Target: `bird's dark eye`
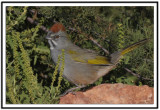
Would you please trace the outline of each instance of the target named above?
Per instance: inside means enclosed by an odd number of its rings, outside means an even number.
[[[61,36],[56,35],[58,36],[55,36],[56,39],[60,37]]]

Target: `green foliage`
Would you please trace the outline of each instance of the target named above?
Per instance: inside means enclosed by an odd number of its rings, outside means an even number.
[[[63,49],[56,66],[54,65],[50,56],[50,52],[47,40],[43,37],[47,34],[38,28],[43,25],[49,28],[52,26],[54,21],[58,21],[62,23],[66,28],[69,37],[73,43],[83,48],[95,50],[98,54],[102,55],[107,56],[105,52],[94,44],[89,38],[91,36],[98,41],[98,43],[108,50],[111,53],[125,47],[129,45],[145,38],[153,38],[153,7],[100,7],[95,7],[28,7],[7,7],[6,26],[7,26],[6,31],[6,74],[7,96],[6,103],[11,104],[11,103],[18,104],[55,104],[59,102],[59,95],[69,88],[73,87],[67,80],[62,78],[62,76],[65,64],[64,63],[65,60],[64,55],[65,51]],[[138,74],[143,77],[151,79],[154,77],[153,70],[153,49],[153,39],[150,42],[139,48],[125,55],[116,68],[112,70],[109,74],[101,78],[91,86],[102,84],[100,83],[121,83],[135,85],[148,85],[152,87],[154,86],[153,80],[146,80],[140,79],[126,71],[124,68],[127,68]],[[39,11],[36,20],[40,23],[37,25],[31,24],[26,20],[27,16],[35,16],[27,9],[33,9]],[[61,62],[62,66],[58,67]]]
[[[49,48],[42,42],[37,42],[43,38],[43,36],[38,37],[40,33],[39,32],[39,27],[42,25],[40,24],[34,27],[25,27],[27,22],[23,22],[26,18],[27,7],[8,7],[7,14],[7,38],[6,42],[7,46],[6,45],[7,51],[7,81],[6,79],[7,85],[7,103],[21,104],[19,103],[27,104],[34,103],[32,104],[49,103],[58,103],[58,95],[53,92],[49,92],[51,91],[51,86],[50,88],[45,82],[42,78],[40,79],[41,72],[43,72],[44,71],[39,71],[38,68],[34,68],[38,66],[42,69],[42,66],[51,67],[48,71],[52,72],[54,67],[54,65],[50,61],[51,59],[49,53]],[[59,82],[57,89],[60,88],[60,84],[62,79],[62,75],[64,66],[64,64],[62,69],[61,67],[61,75],[58,80]],[[19,25],[24,26],[22,30],[16,27],[21,26]],[[62,62],[64,62],[64,54],[62,51],[63,55]],[[56,89],[56,87],[52,87],[54,89]],[[18,14],[20,15],[17,19]]]
[[[65,53],[63,48],[62,50],[62,55],[59,55],[58,57],[58,61],[53,74],[51,85],[51,89],[50,93],[53,94],[54,93],[58,93],[59,95],[59,89],[61,86],[62,77],[64,69],[65,61]],[[56,75],[58,74],[58,69],[60,67],[60,69],[58,80],[58,84],[56,88],[56,92],[55,89],[53,92],[53,86],[56,79]],[[60,66],[60,62],[62,64],[61,68]]]

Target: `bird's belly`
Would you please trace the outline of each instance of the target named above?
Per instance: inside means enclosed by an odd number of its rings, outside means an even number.
[[[77,85],[86,85],[91,84],[97,80],[99,78],[97,72],[98,74],[98,72],[100,68],[98,66],[96,67],[97,66],[92,66],[87,64],[75,63],[71,62],[73,63],[69,63],[65,64],[64,73],[65,74],[63,74],[66,79],[73,83]]]

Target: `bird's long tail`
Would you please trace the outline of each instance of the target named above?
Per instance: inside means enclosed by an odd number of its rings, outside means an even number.
[[[140,41],[126,47],[119,51],[117,51],[111,54],[111,63],[116,64],[117,64],[121,57],[127,53],[137,48],[138,47],[143,45],[148,42],[151,38],[147,38],[149,39],[144,39]]]

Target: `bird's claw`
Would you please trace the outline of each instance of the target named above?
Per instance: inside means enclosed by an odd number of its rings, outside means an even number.
[[[61,97],[69,93],[74,94],[72,95],[76,95],[76,92],[72,91],[66,91],[66,92],[60,95],[60,97]]]

